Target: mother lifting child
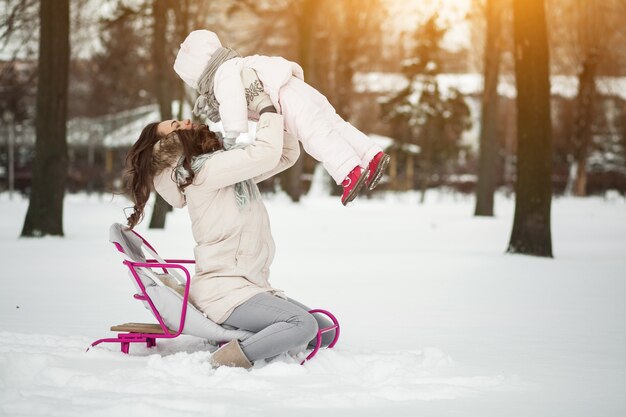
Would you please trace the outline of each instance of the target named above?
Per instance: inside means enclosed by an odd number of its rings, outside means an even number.
[[[250,111],[259,114],[255,141],[247,146],[235,145],[226,151],[218,136],[203,125],[192,124],[190,120],[168,120],[147,125],[129,152],[126,162],[126,188],[134,203],[134,211],[128,218],[128,225],[131,229],[142,219],[145,205],[153,188],[172,206],[180,208],[186,205],[191,219],[193,236],[197,244],[195,248],[196,272],[191,282],[190,301],[216,323],[228,325],[255,333],[244,341],[233,340],[220,348],[210,358],[214,366],[225,365],[249,368],[255,361],[274,357],[286,352],[301,352],[316,339],[318,328],[332,325],[327,319],[313,316],[307,307],[285,296],[283,292],[272,287],[269,281],[269,273],[275,250],[267,212],[256,184],[290,167],[300,157],[298,140],[285,132],[283,116],[277,113],[273,106],[263,106],[270,101],[262,90],[249,103]],[[322,346],[327,346],[333,339],[333,332],[323,334]],[[256,76],[243,72],[242,78]]]

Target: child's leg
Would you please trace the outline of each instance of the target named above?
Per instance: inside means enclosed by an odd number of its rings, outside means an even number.
[[[300,307],[293,303],[267,293],[263,293],[255,296],[236,308],[224,323],[237,328],[257,333],[243,341],[239,343],[246,357],[252,362],[273,357],[298,347],[306,346],[309,341],[317,336],[318,326],[315,317]]]
[[[375,143],[372,139],[336,114],[332,122],[333,129],[339,133],[342,137],[353,149],[360,159],[360,165],[366,167],[375,155],[383,151],[381,147]]]
[[[323,95],[299,79],[293,77],[280,91],[280,99],[285,120],[286,130],[297,137],[303,145],[305,151],[318,161],[322,162],[323,166],[337,184],[341,184],[351,171],[356,167],[361,165],[362,159],[336,129],[333,122],[336,115],[334,108]]]
[[[300,140],[306,152],[314,158],[322,163],[325,169],[337,184],[341,184],[351,171],[356,167],[361,165],[361,158],[357,155],[352,147],[335,131],[330,128],[325,129],[321,125],[320,128],[312,137],[299,137]]]

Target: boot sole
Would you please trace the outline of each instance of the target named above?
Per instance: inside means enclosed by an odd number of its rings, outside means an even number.
[[[368,188],[371,192],[379,183],[382,178],[384,171],[388,165],[390,161],[390,155],[385,154],[381,159],[375,173],[374,174],[372,180],[368,183]]]
[[[362,174],[357,181],[357,182],[354,187],[348,195],[345,200],[342,201],[342,204],[345,206],[356,198],[356,197],[365,184],[366,180],[368,176],[368,171],[364,169]]]

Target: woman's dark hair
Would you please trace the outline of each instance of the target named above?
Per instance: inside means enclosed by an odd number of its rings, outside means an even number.
[[[157,131],[158,123],[151,123],[144,127],[138,139],[129,151],[126,157],[124,178],[125,190],[134,203],[133,212],[126,220],[130,230],[142,220],[145,206],[152,190],[154,177],[168,167],[175,165],[182,155],[184,157],[183,166],[190,174],[185,183],[178,186],[183,189],[193,182],[194,174],[191,168],[191,160],[193,156],[209,153],[222,149],[222,146],[216,134],[210,131],[206,125],[201,125],[196,128],[185,130],[177,130],[166,136],[160,136]]]

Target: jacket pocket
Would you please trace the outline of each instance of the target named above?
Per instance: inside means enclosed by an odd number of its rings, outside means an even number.
[[[248,257],[257,255],[259,250],[259,242],[258,237],[254,233],[248,232],[242,232],[240,236],[239,244],[236,253],[236,259],[238,262],[244,257]]]

